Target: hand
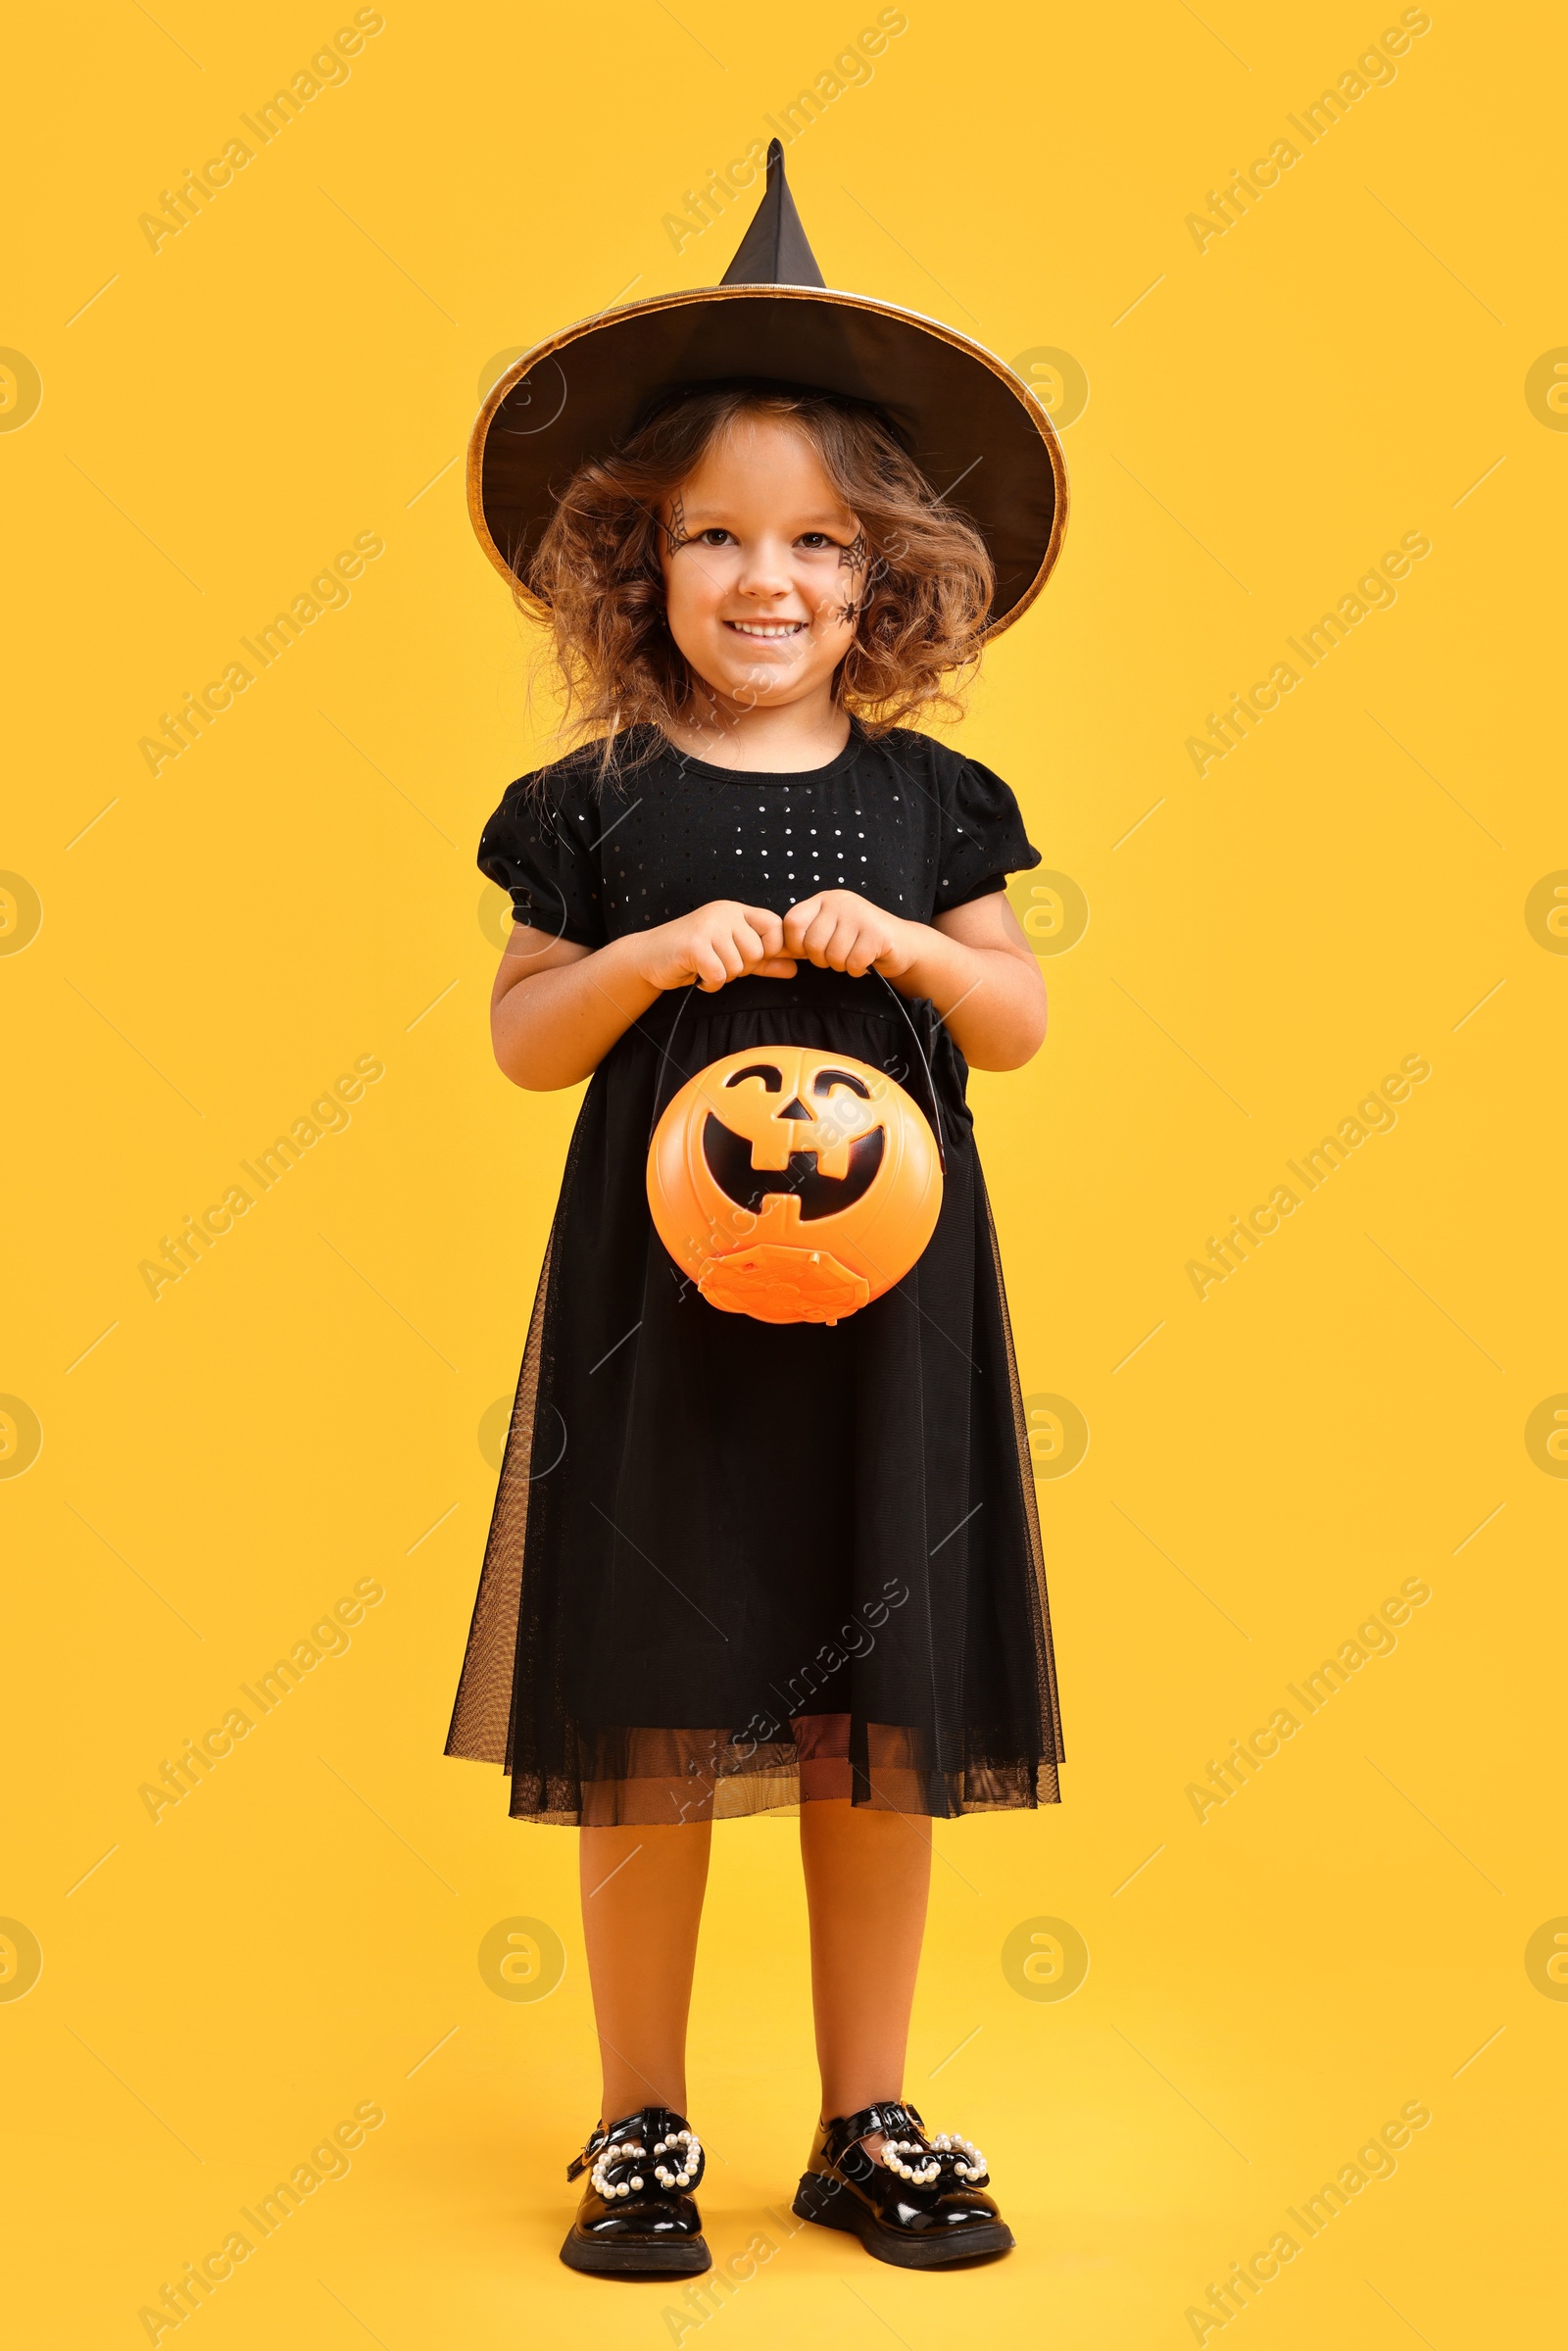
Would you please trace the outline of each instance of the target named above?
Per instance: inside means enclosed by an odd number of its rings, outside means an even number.
[[[913,960],[918,944],[914,935],[918,927],[889,914],[853,891],[833,888],[797,904],[782,919],[784,953],[806,958],[814,964],[860,978],[873,966],[891,980],[906,971]]]
[[[663,990],[695,984],[704,992],[711,994],[741,975],[789,978],[795,976],[796,960],[784,951],[782,919],[769,910],[730,901],[716,901],[679,918],[639,935],[636,969],[648,985]]]

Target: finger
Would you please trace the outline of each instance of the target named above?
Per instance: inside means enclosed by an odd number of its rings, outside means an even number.
[[[860,930],[846,959],[844,967],[849,976],[861,977],[876,960],[882,943],[874,931]]]
[[[800,902],[786,912],[782,926],[783,944],[787,952],[800,953],[807,931],[821,911],[822,902],[819,895]]]
[[[755,919],[740,927],[736,935],[749,968],[753,968],[769,957],[781,955],[784,951],[782,923],[775,915],[765,926]]]
[[[758,966],[753,976],[792,978],[797,975],[798,965],[796,957],[785,955],[775,955],[769,957]]]
[[[847,959],[853,951],[858,937],[858,927],[852,922],[841,920],[836,925],[826,950],[827,959],[830,967],[842,971],[847,968]]]
[[[747,907],[745,911],[749,928],[758,938],[764,954],[779,954],[783,946],[783,922],[781,917],[769,909]]]
[[[732,936],[722,934],[711,943],[724,967],[727,978],[739,976],[746,967],[746,959]]]
[[[718,956],[707,943],[699,942],[693,946],[691,959],[700,987],[706,992],[713,992],[724,985],[728,976]]]
[[[813,963],[820,965],[826,961],[826,949],[838,926],[838,919],[831,910],[821,910],[804,931],[801,943],[802,948]]]

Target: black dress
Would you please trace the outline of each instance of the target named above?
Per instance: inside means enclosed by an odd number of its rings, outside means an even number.
[[[802,963],[797,977],[665,991],[594,1071],[577,1119],[534,1306],[447,1752],[505,1765],[514,1816],[561,1824],[651,1823],[734,1815],[828,1795],[941,1817],[1056,1800],[1062,1745],[1033,1476],[997,1244],[965,1099],[966,1064],[929,1002]],[[909,731],[871,740],[858,727],[836,759],[808,773],[757,774],[710,766],[646,734],[603,786],[592,756],[575,756],[513,786],[483,831],[480,869],[511,890],[517,920],[593,948],[725,897],[784,911],[818,886],[846,886],[916,921],[1004,887],[1006,873],[1039,863],[1010,789],[986,768]],[[710,1305],[668,1256],[652,1226],[645,1191],[646,1152],[658,1111],[692,1073],[733,1051],[790,1041],[843,1053],[887,1069],[919,1101],[939,1102],[946,1166],[941,1215],[928,1249],[894,1290],[838,1324],[766,1324]]]

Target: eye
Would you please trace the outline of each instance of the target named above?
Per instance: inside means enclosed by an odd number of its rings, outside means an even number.
[[[767,1092],[774,1093],[781,1091],[782,1081],[781,1071],[775,1066],[760,1062],[751,1064],[731,1074],[725,1081],[726,1088],[733,1088],[752,1078],[760,1078]]]
[[[796,543],[811,552],[816,552],[836,547],[840,544],[822,531],[801,533]]]
[[[864,1082],[851,1072],[836,1068],[818,1069],[813,1081],[812,1092],[817,1097],[828,1095],[835,1086],[843,1086],[863,1100],[870,1100],[870,1092]]]
[[[733,535],[721,526],[709,526],[697,535],[696,544],[717,547],[731,542]]]

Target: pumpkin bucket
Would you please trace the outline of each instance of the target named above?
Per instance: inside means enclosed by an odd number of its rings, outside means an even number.
[[[647,1191],[653,1221],[667,1251],[712,1306],[771,1323],[837,1322],[886,1293],[909,1270],[929,1242],[940,1212],[943,1179],[937,1139],[919,1105],[888,1074],[853,1057],[808,1047],[769,1046],[736,1053],[710,1064],[682,1086],[658,1120],[647,1159]]]

